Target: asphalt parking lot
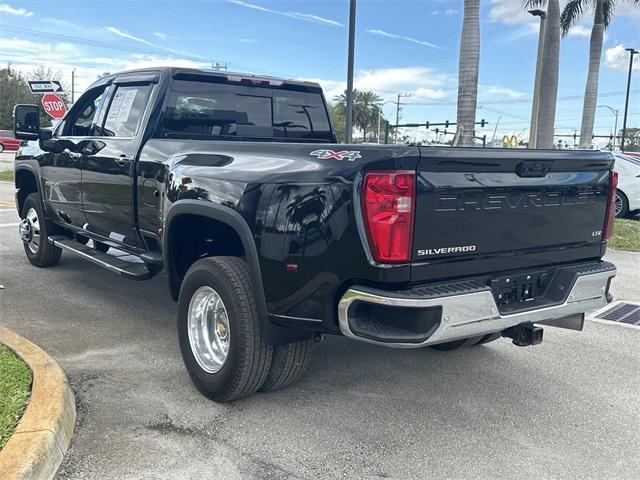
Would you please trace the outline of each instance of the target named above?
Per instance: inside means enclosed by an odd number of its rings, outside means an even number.
[[[583,333],[547,328],[543,345],[520,349],[503,340],[481,347],[454,352],[389,350],[336,337],[317,345],[309,373],[301,383],[285,391],[259,395],[228,405],[217,405],[202,397],[191,384],[181,361],[175,333],[175,310],[163,275],[144,283],[129,282],[66,254],[55,269],[36,269],[28,264],[14,226],[18,218],[13,210],[0,206],[0,285],[0,323],[36,342],[56,358],[66,370],[78,401],[78,419],[71,449],[59,472],[60,479],[360,478],[640,478],[640,328],[588,322]],[[639,255],[611,251],[608,259],[618,264],[620,272],[612,287],[616,298],[640,301]],[[10,184],[0,184],[0,199],[10,198]]]

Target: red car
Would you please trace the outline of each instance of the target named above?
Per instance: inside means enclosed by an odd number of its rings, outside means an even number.
[[[13,137],[13,132],[9,130],[0,130],[0,152],[3,152],[5,150],[16,150],[20,147],[21,141]]]
[[[631,156],[636,158],[640,158],[640,152],[624,152],[624,155]]]

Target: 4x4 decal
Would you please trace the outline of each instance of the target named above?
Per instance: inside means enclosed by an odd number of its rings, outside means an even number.
[[[312,152],[308,155],[317,157],[319,159],[332,159],[341,160],[346,159],[349,161],[354,161],[357,159],[362,158],[359,151],[341,151],[337,152],[332,150],[319,149]]]

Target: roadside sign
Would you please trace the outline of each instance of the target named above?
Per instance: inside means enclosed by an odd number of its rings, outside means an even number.
[[[63,118],[66,112],[66,106],[64,102],[58,95],[51,93],[47,93],[42,98],[41,102],[45,111],[48,115],[54,119],[58,120]]]
[[[59,81],[41,80],[33,81],[29,80],[28,82],[31,93],[36,94],[49,93],[62,92],[63,90],[62,86]]]

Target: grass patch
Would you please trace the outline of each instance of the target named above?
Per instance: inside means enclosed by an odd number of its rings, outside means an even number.
[[[6,347],[0,344],[0,450],[2,449],[10,437],[22,416],[30,395],[32,380],[32,373],[28,366]]]
[[[613,237],[608,241],[609,245],[614,248],[619,250],[636,251],[640,251],[640,221],[623,219],[616,219],[615,221]]]
[[[15,174],[13,170],[7,170],[5,171],[0,171],[0,181],[14,181],[14,178]]]

